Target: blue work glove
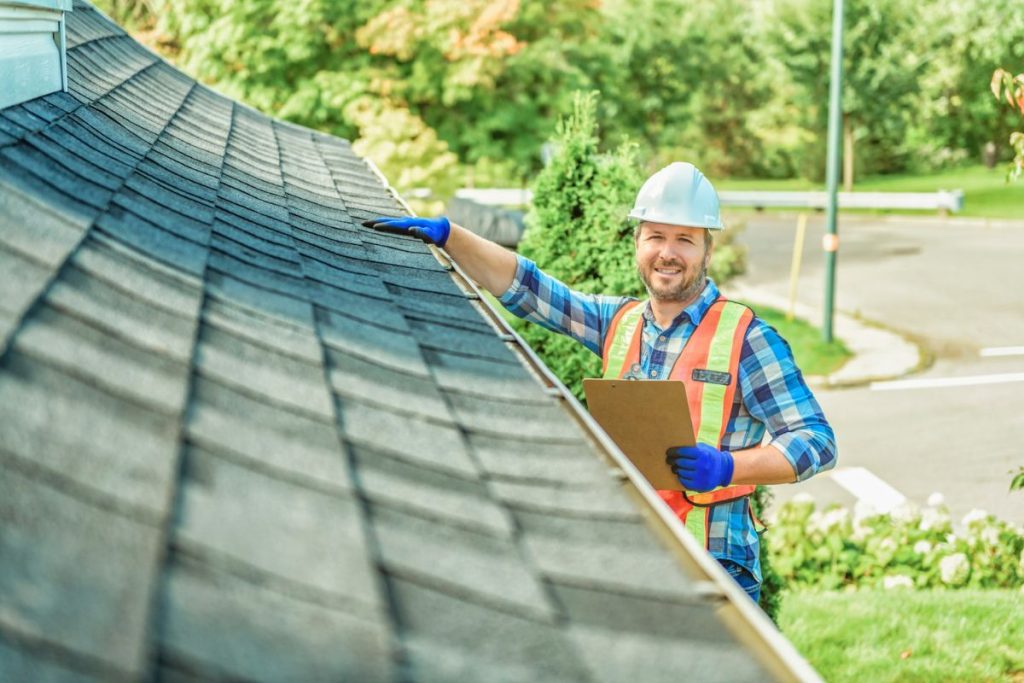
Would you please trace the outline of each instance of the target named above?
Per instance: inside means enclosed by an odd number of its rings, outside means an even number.
[[[361,224],[365,227],[384,232],[415,236],[423,241],[443,247],[448,239],[450,232],[450,224],[448,218],[444,216],[434,218],[412,217],[380,217],[365,221]]]
[[[699,442],[696,446],[669,448],[666,452],[666,461],[677,476],[681,484],[689,490],[701,492],[709,491],[721,486],[728,486],[732,480],[734,469],[734,459],[731,454]]]

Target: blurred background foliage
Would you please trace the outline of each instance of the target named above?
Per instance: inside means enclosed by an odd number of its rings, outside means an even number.
[[[459,185],[525,186],[542,167],[541,146],[554,135],[557,119],[571,111],[574,91],[600,91],[596,114],[602,145],[612,149],[629,139],[647,172],[680,157],[694,162],[712,176],[819,179],[824,168],[831,2],[810,0],[428,0],[97,0],[97,5],[169,59],[204,82],[271,115],[351,139],[380,166],[399,191],[428,186],[442,197]],[[1021,114],[995,100],[989,91],[991,75],[998,66],[1018,71],[1024,63],[1024,4],[1016,0],[846,0],[844,132],[853,152],[846,180],[882,173],[928,172],[965,163],[996,163],[1014,156],[1009,140]]]

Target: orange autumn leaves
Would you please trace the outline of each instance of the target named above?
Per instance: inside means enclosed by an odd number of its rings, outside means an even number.
[[[993,94],[997,100],[1004,101],[1013,109],[1024,115],[1024,73],[1014,75],[1005,69],[999,68],[993,74],[990,86]],[[1010,134],[1009,142],[1015,153],[1011,168],[1008,174],[1008,179],[1013,180],[1019,179],[1024,172],[1024,131],[1015,131]]]
[[[999,100],[1005,99],[1008,105],[1024,114],[1024,73],[1014,76],[1007,70],[998,67],[993,74],[990,86],[994,96]]]
[[[499,59],[516,54],[525,44],[502,28],[516,17],[519,9],[519,0],[427,0],[426,2],[395,6],[372,19],[357,32],[357,39],[371,54],[396,56],[399,60],[410,60],[417,48],[428,42],[449,61],[486,58]]]

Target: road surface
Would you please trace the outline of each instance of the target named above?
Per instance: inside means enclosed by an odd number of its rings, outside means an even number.
[[[931,367],[902,381],[849,389],[817,389],[817,395],[837,433],[841,457],[837,472],[796,486],[775,487],[779,501],[805,489],[821,502],[834,501],[848,504],[859,498],[885,500],[901,495],[921,505],[933,491],[943,492],[955,521],[975,507],[1024,526],[1024,491],[1009,492],[1010,472],[1024,464],[1024,223],[841,215],[836,291],[838,308],[914,337],[933,359]],[[782,296],[787,296],[796,217],[752,213],[735,217],[747,223],[738,240],[748,247],[748,271],[742,283]],[[824,298],[823,216],[809,219],[797,300],[821,310]]]

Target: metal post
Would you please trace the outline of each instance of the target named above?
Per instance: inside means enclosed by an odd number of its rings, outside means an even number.
[[[826,344],[833,340],[833,317],[836,257],[838,246],[837,223],[837,199],[839,172],[842,151],[840,145],[841,120],[842,116],[841,105],[842,70],[843,0],[833,0],[833,20],[829,114],[827,162],[827,196],[826,233],[823,240],[823,247],[826,253],[825,309],[823,327],[823,337]]]
[[[797,228],[794,240],[793,252],[791,262],[789,297],[789,301],[786,316],[786,321],[793,321],[795,314],[795,309],[799,274],[805,240],[806,226],[808,217],[806,213],[801,213],[798,218]]]

